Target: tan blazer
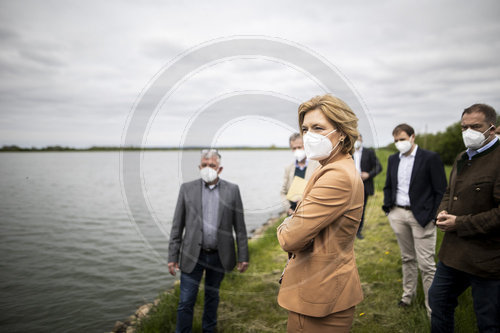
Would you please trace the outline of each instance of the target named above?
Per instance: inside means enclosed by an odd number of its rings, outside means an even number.
[[[293,162],[285,168],[284,176],[281,190],[280,194],[283,208],[286,213],[290,207],[290,202],[286,197],[289,189],[292,183],[294,176],[296,167],[295,162]],[[310,179],[310,178],[319,165],[319,162],[314,160],[308,160],[307,166],[304,179],[306,180]]]
[[[277,234],[280,245],[286,251],[290,253],[291,257],[285,269],[278,297],[278,304],[288,310],[309,316],[321,317],[353,307],[362,301],[363,295],[354,255],[354,240],[362,215],[364,195],[363,183],[355,168],[354,162],[350,154],[338,154],[327,161],[314,172],[305,189],[303,199],[298,205],[293,215],[285,220],[278,228]]]

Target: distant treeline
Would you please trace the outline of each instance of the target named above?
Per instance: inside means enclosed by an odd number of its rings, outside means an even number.
[[[435,134],[417,134],[415,138],[416,143],[421,147],[438,153],[440,156],[444,164],[448,165],[452,165],[456,157],[460,152],[465,150],[465,147],[463,143],[460,121],[447,127],[444,132],[439,132]],[[385,147],[396,151],[394,144],[394,142]],[[497,124],[500,124],[500,115],[497,118]]]
[[[26,148],[20,147],[16,145],[5,145],[0,148],[0,151],[14,152],[23,151],[75,151],[79,149],[69,147],[57,146],[49,146],[41,148],[32,147],[30,148]]]
[[[460,122],[456,122],[446,128],[444,132],[439,132],[435,134],[417,134],[415,141],[422,148],[437,152],[441,157],[444,164],[449,165],[453,164],[456,157],[459,153],[465,149],[462,138]],[[167,151],[190,150],[198,150],[205,149],[210,147],[195,146],[191,147],[124,147],[102,146],[93,146],[89,148],[75,148],[57,145],[40,148],[33,147],[29,148],[24,148],[14,145],[5,145],[0,148],[0,152],[47,151],[141,151]],[[218,150],[286,150],[290,147],[279,147],[272,145],[268,147],[245,147],[241,146],[229,147],[219,147]],[[385,147],[396,152],[396,150],[393,142]],[[500,124],[500,115],[497,118],[497,124]]]
[[[167,151],[190,150],[201,150],[211,147],[185,147],[181,148],[175,147],[125,147],[103,146],[93,146],[89,148],[77,148],[57,145],[55,146],[49,146],[41,148],[34,147],[28,148],[20,147],[16,145],[5,145],[0,148],[0,152],[36,152],[38,151],[43,152],[47,151],[51,152],[64,151]],[[278,147],[274,145],[267,147],[219,147],[218,150],[286,150],[290,147]]]

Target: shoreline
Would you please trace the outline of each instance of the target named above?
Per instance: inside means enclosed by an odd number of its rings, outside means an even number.
[[[31,148],[14,146],[5,146],[0,147],[0,153],[5,152],[101,152],[99,151],[107,152],[116,151],[121,152],[134,151],[199,151],[208,147],[195,146],[191,147],[141,147],[131,146],[127,147],[109,146],[111,147],[103,146],[94,146],[86,148],[80,148],[61,146],[48,146],[40,148],[32,147]],[[290,147],[266,146],[229,146],[215,148],[221,151],[244,150],[288,150]]]
[[[112,329],[109,333],[135,333],[139,321],[143,320],[148,317],[150,311],[159,305],[161,295],[171,293],[176,287],[180,283],[177,279],[172,286],[155,298],[153,302],[147,303],[140,306],[133,314],[129,316],[123,321],[116,321]],[[248,241],[259,239],[264,234],[267,229],[273,225],[283,217],[284,213],[276,217],[273,217],[269,219],[259,227],[251,231],[251,235],[248,239]]]

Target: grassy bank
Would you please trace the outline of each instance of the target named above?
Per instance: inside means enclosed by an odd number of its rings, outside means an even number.
[[[408,309],[401,309],[396,306],[402,294],[401,279],[401,262],[399,250],[394,234],[381,207],[383,199],[382,189],[385,178],[385,165],[389,151],[378,151],[378,155],[384,167],[384,172],[376,178],[376,194],[368,200],[364,232],[365,240],[356,240],[355,248],[358,266],[365,296],[364,301],[356,307],[355,319],[352,332],[365,332],[369,333],[386,332],[429,332],[429,321],[426,314],[422,289],[420,284],[416,299]],[[281,250],[276,239],[276,228],[278,222],[259,237],[249,242],[251,261],[250,269],[243,274],[235,273],[227,274],[221,286],[221,302],[219,307],[218,326],[219,332],[286,332],[287,312],[277,305],[276,298],[279,288],[278,280],[287,258],[286,254]],[[175,328],[175,321],[179,290],[177,285],[174,289],[162,295],[160,304],[138,328],[138,332],[146,333],[161,332],[173,332]],[[469,291],[461,297],[460,304],[456,314],[456,332],[476,332],[475,323]],[[201,287],[195,311],[194,332],[201,332],[201,322],[203,290]],[[438,232],[438,247],[442,238],[442,233]]]
[[[279,286],[278,282],[287,256],[281,249],[276,240],[276,226],[272,225],[261,236],[250,241],[249,246],[251,261],[249,269],[243,274],[235,272],[227,274],[221,285],[220,294],[221,299],[218,314],[218,326],[219,332],[281,332],[286,326],[287,312],[278,306],[276,302],[276,297]],[[156,310],[138,328],[138,332],[173,332],[175,328],[176,307],[178,302],[179,292],[178,284],[174,289],[167,292],[160,297],[160,303]],[[193,325],[193,332],[201,332],[201,318],[203,307],[203,288],[201,285],[195,310],[195,317]]]

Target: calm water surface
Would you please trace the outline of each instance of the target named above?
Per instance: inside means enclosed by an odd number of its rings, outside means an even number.
[[[138,227],[139,221],[130,218],[130,210],[120,182],[120,154],[116,152],[72,152],[48,153],[1,153],[0,159],[0,332],[101,332],[110,331],[116,320],[123,320],[135,311],[138,306],[153,299],[173,284],[174,278],[169,275],[164,262],[158,255],[165,257],[163,250],[167,246],[168,235],[180,184],[191,179],[181,179],[179,152],[147,152],[142,155],[141,171],[149,213],[165,234],[158,233],[163,246],[151,246],[155,241],[149,240]],[[294,159],[289,151],[222,151],[224,169],[220,177],[239,184],[243,201],[248,232],[254,229],[279,212],[279,194],[284,166]],[[194,177],[197,168],[193,165],[194,172],[184,174]]]

